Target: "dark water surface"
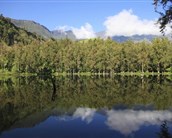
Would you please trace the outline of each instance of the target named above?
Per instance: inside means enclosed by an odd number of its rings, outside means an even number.
[[[18,77],[6,78],[0,77],[0,138],[127,138],[125,137],[134,138],[160,138],[164,135],[164,138],[169,138],[172,133],[172,79],[169,77],[161,76],[139,77],[134,76],[130,77],[114,76],[116,77],[85,77],[72,76],[68,77]]]

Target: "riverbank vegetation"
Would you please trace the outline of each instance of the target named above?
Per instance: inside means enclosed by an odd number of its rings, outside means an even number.
[[[140,42],[128,41],[122,43],[114,42],[111,38],[103,39],[97,38],[93,39],[81,40],[73,41],[69,39],[57,40],[51,39],[47,40],[40,37],[23,29],[17,27],[12,23],[11,23],[10,19],[6,18],[1,15],[0,20],[0,74],[7,75],[15,74],[18,75],[35,75],[44,74],[51,75],[49,74],[60,75],[72,74],[75,75],[108,75],[117,74],[140,75],[170,74],[172,73],[172,42],[166,38],[156,38],[150,42],[145,40]]]
[[[35,42],[28,45],[22,46],[15,45],[11,46],[6,46],[1,43],[0,48],[0,73],[21,73],[52,74],[50,73],[59,74],[66,74],[64,73],[73,74],[112,74],[116,73],[121,74],[127,72],[131,74],[138,73],[143,73],[147,74],[154,73],[172,72],[172,42],[165,38],[157,38],[150,42],[145,41],[139,42],[135,42],[129,41],[122,43],[117,43],[110,39],[103,40],[103,39],[96,38],[96,39],[73,41],[68,39],[60,40],[49,40],[42,43],[37,43]]]

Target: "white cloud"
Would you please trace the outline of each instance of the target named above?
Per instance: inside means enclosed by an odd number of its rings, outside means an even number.
[[[66,25],[62,26],[58,26],[54,29],[57,30],[59,30],[63,32],[68,30],[72,30],[72,31],[78,40],[79,39],[84,39],[95,38],[96,36],[95,32],[94,31],[92,26],[90,26],[92,25],[88,23],[84,23],[86,24],[80,27],[81,28],[77,28],[75,27]]]
[[[138,16],[134,15],[132,10],[124,10],[122,11],[116,15],[107,17],[106,22],[105,20],[104,25],[106,28],[106,35],[109,36],[119,35],[130,36],[137,34],[140,35],[146,35],[150,34],[155,35],[160,35],[159,28],[157,24],[156,26],[156,20],[150,20],[140,19]]]
[[[111,129],[116,130],[120,132],[125,135],[128,135],[135,131],[139,130],[140,127],[144,125],[159,125],[163,122],[161,121],[172,121],[172,112],[168,111],[145,111],[123,110],[109,110],[111,111],[107,111],[107,121],[106,123]]]
[[[82,118],[80,119],[87,121],[85,122],[90,123],[91,122],[96,111],[95,109],[87,108],[77,108],[73,115],[74,118]]]
[[[71,29],[71,27],[67,25],[63,25],[65,26],[58,26],[54,29],[57,30],[66,31]]]
[[[85,23],[85,25],[80,27],[80,28],[71,27],[73,32],[78,39],[87,39],[96,37],[95,32],[94,32],[92,27],[89,23]]]
[[[129,10],[125,10],[125,9],[115,15],[107,17],[103,24],[105,27],[105,37],[110,36],[118,36],[123,35],[123,36],[142,35],[162,35],[160,32],[159,25],[156,23],[158,19],[152,20],[141,19],[139,16],[135,15],[131,9]],[[76,27],[66,25],[62,26],[57,26],[56,29],[57,30],[65,31],[70,30],[72,30],[77,39],[86,39],[93,38],[97,37],[95,32],[91,24],[87,23],[85,23],[85,24],[78,28]],[[167,25],[165,34],[166,32],[167,36],[168,34],[172,33],[171,30],[170,25]]]

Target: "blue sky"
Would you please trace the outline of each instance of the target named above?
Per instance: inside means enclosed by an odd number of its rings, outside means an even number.
[[[156,19],[160,16],[154,12],[154,7],[152,4],[153,0],[48,0],[10,0],[0,0],[0,11],[3,15],[11,18],[20,19],[33,20],[47,27],[48,29],[53,30],[56,28],[64,26],[68,26],[68,28],[76,28],[81,29],[88,25],[87,27],[95,32],[97,32],[108,29],[106,25],[104,25],[109,16],[114,16],[119,14],[120,12],[125,11],[130,12],[131,15],[138,17],[138,20],[145,20],[151,21]],[[126,19],[126,24],[128,22]]]

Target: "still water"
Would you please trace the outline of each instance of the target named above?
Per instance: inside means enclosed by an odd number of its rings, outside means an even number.
[[[0,138],[127,138],[159,138],[162,136],[170,137],[172,133],[172,77],[158,76],[140,77],[136,76],[128,77],[130,76],[100,77],[89,77],[69,76],[67,77],[24,77],[0,78]]]

